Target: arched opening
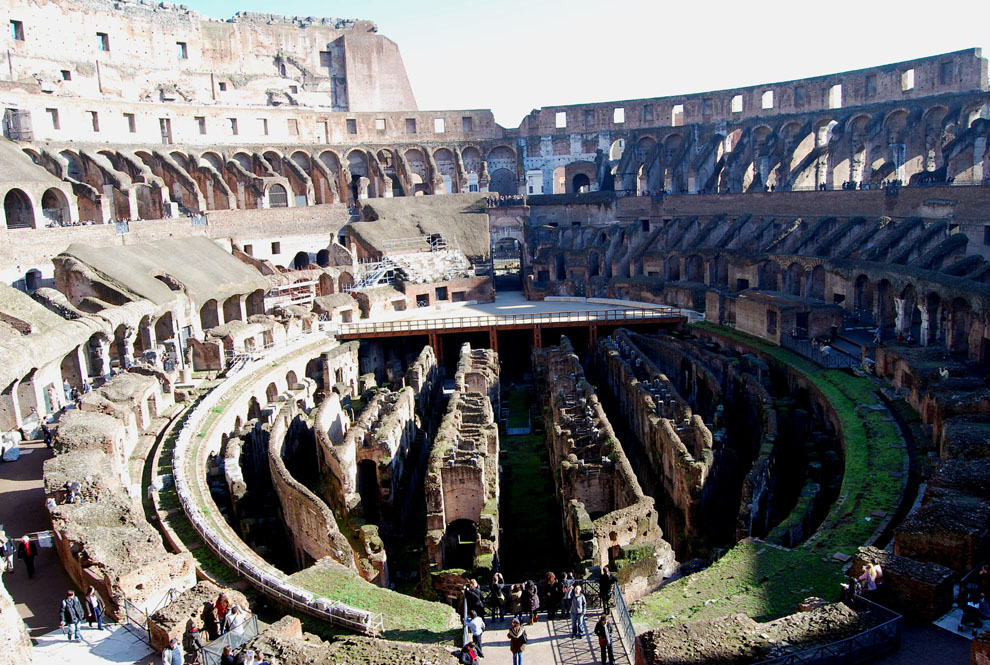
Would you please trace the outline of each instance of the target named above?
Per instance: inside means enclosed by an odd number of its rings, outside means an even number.
[[[518,195],[518,184],[515,173],[507,169],[498,169],[491,174],[491,178],[488,191],[505,196]]]
[[[458,568],[470,570],[474,568],[474,557],[477,540],[477,529],[475,523],[468,519],[458,519],[450,523],[447,527],[444,538],[444,550],[443,565],[445,569]]]
[[[26,193],[19,189],[13,188],[8,191],[4,200],[4,209],[6,221],[6,225],[8,229],[24,228],[35,228],[35,223],[33,205]]]
[[[322,358],[312,358],[307,364],[305,368],[305,377],[312,380],[316,383],[318,390],[324,390],[324,368]]]
[[[70,389],[75,389],[81,391],[84,377],[84,371],[80,364],[80,358],[79,349],[77,348],[67,353],[62,360],[60,364],[60,375],[63,381],[63,385],[68,382]]]
[[[601,259],[598,252],[593,251],[588,254],[588,274],[589,278],[596,277],[600,274],[600,267]]]
[[[495,242],[492,252],[493,261],[495,272],[495,283],[496,291],[504,290],[517,291],[522,289],[521,274],[522,255],[521,250],[521,243],[515,237],[504,237]]]
[[[554,169],[552,176],[552,194],[562,194],[567,193],[566,180],[565,172],[567,168],[564,166],[559,166]]]
[[[685,262],[686,281],[702,283],[704,282],[704,262],[701,256],[693,255],[687,258]]]
[[[611,143],[609,151],[609,158],[610,162],[615,162],[621,159],[624,153],[626,145],[625,139],[617,139]]]
[[[562,252],[555,255],[555,280],[562,281],[567,279],[566,266],[566,259]]]
[[[340,276],[338,282],[339,292],[346,292],[354,288],[354,280],[352,275],[348,272],[343,272]]]
[[[262,414],[261,406],[259,401],[256,397],[252,396],[249,401],[248,406],[247,417],[247,421],[260,419]]]
[[[29,269],[25,275],[25,283],[26,289],[30,292],[37,290],[40,286],[42,274],[38,269]]]
[[[947,337],[947,348],[953,352],[964,353],[969,351],[969,336],[971,324],[971,306],[964,298],[955,298],[951,303],[950,327]]]
[[[798,262],[793,262],[789,266],[785,275],[785,284],[783,290],[786,293],[797,296],[802,296],[804,273],[804,269]]]
[[[807,286],[806,292],[807,297],[814,298],[820,300],[824,300],[825,296],[825,268],[821,265],[817,265],[811,272],[810,280]]]
[[[241,301],[241,296],[235,295],[228,298],[224,301],[223,308],[224,321],[229,322],[235,320],[243,320]]]
[[[670,256],[665,260],[664,265],[665,279],[668,281],[680,281],[680,261],[678,257],[674,256]]]
[[[762,290],[778,291],[780,282],[780,265],[775,261],[767,261],[759,266],[758,284],[758,288]]]
[[[326,267],[330,265],[330,254],[328,249],[324,249],[317,251],[316,258],[316,262],[318,266],[322,267]]]
[[[273,208],[288,207],[288,202],[287,193],[285,187],[277,183],[270,186],[269,191],[268,190],[269,207]]]
[[[271,382],[266,389],[266,395],[267,403],[270,404],[274,403],[276,401],[279,394],[278,388],[274,382]]]
[[[42,194],[42,212],[44,217],[51,222],[58,224],[70,221],[69,204],[63,192],[56,188],[50,188]]]
[[[303,251],[299,251],[295,256],[292,264],[295,269],[300,269],[308,267],[310,265],[310,261],[309,254]]]
[[[325,296],[334,294],[335,292],[334,284],[332,276],[326,273],[320,275],[318,282],[318,291],[320,296]]]
[[[888,280],[884,279],[879,282],[877,286],[877,304],[878,308],[876,314],[877,326],[884,328],[889,328],[894,326],[896,313],[894,298],[894,290],[891,284]]]
[[[201,328],[205,331],[216,327],[220,325],[219,319],[218,304],[216,300],[210,299],[203,304],[200,311]]]
[[[370,523],[378,523],[380,519],[379,509],[380,493],[378,474],[378,465],[373,459],[362,459],[357,466],[357,491],[360,497],[365,520]]]
[[[286,373],[286,382],[287,386],[290,390],[295,388],[298,381],[296,374],[294,371],[291,370]]]
[[[574,176],[572,180],[572,190],[576,193],[582,193],[590,191],[591,183],[587,174],[579,173]]]
[[[729,264],[727,258],[720,256],[716,258],[713,267],[713,277],[712,281],[714,285],[727,288],[728,287],[729,273]]]
[[[874,286],[865,275],[859,275],[854,284],[854,306],[859,316],[867,315],[871,315],[873,311],[874,297]]]
[[[247,315],[251,316],[265,313],[264,298],[264,292],[259,289],[248,295],[246,305]]]

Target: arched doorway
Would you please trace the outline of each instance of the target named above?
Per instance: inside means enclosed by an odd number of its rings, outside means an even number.
[[[309,254],[303,251],[299,251],[295,256],[293,260],[293,266],[297,269],[307,268],[310,264]]]
[[[507,169],[498,169],[491,174],[491,178],[488,191],[505,196],[509,196],[518,194],[518,183],[515,174],[511,171]]]
[[[380,489],[378,477],[378,464],[373,459],[365,459],[358,462],[357,469],[357,491],[360,497],[365,519],[367,522],[377,524],[380,520],[379,506],[380,496]]]
[[[288,200],[286,188],[280,184],[273,184],[270,188],[268,194],[270,208],[288,207]]]
[[[590,191],[591,182],[587,174],[579,173],[572,178],[572,191],[576,193],[581,193]]]
[[[69,221],[70,218],[67,200],[63,192],[55,188],[50,188],[43,193],[42,200],[42,212],[44,217],[48,220],[57,224]]]
[[[7,192],[4,201],[4,209],[6,220],[6,225],[8,229],[22,228],[35,228],[35,223],[33,205],[26,193],[19,189],[13,188]]]
[[[458,519],[450,523],[446,530],[444,538],[444,550],[443,565],[445,569],[456,568],[471,570],[474,566],[474,557],[477,540],[477,529],[475,523],[468,519]]]

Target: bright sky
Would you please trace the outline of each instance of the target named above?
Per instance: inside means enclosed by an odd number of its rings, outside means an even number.
[[[972,0],[941,5],[913,0],[890,3],[871,0],[813,2],[798,0],[610,0],[492,0],[483,3],[460,0],[344,0],[284,0],[276,5],[269,0],[180,0],[210,18],[225,19],[242,10],[294,15],[368,19],[377,23],[380,33],[397,42],[420,110],[491,108],[499,125],[515,128],[532,109],[544,106],[640,98],[700,92],[794,79],[884,64],[973,47],[984,47],[984,56],[990,55],[990,1]]]

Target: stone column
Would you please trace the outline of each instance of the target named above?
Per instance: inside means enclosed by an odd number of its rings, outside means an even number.
[[[137,335],[137,331],[135,328],[127,327],[121,340],[121,360],[124,367],[128,368],[134,364],[134,346]]]
[[[895,332],[907,334],[911,329],[912,312],[908,310],[909,300],[894,297],[895,319]]]
[[[921,315],[921,321],[919,337],[919,345],[926,346],[933,344],[937,340],[938,323],[937,319],[938,313],[938,308],[930,309],[925,305],[918,304]]]
[[[110,343],[108,339],[101,337],[96,337],[94,345],[92,340],[90,344],[91,353],[94,354],[93,361],[93,366],[97,376],[104,377],[110,374],[111,365],[110,350]]]

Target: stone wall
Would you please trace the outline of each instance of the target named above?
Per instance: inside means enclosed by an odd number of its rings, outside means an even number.
[[[847,574],[851,577],[860,577],[866,563],[879,564],[883,573],[884,583],[879,592],[879,602],[910,618],[925,622],[936,621],[952,608],[955,574],[952,570],[936,564],[922,563],[890,553],[875,547],[860,547]]]
[[[0,581],[0,665],[31,665],[34,661],[31,641],[26,626],[21,618],[9,593],[4,585]]]
[[[635,580],[626,580],[632,599],[652,590],[662,577],[670,575],[676,566],[673,550],[663,539],[653,498],[644,494],[621,444],[617,439],[592,385],[585,379],[583,369],[568,340],[563,337],[560,346],[534,350],[534,363],[537,387],[547,426],[547,445],[556,489],[563,511],[562,520],[565,525],[566,546],[585,569],[613,562],[621,573],[624,565],[643,559],[638,553],[645,549],[657,564]],[[596,545],[581,544],[585,516],[593,521]]]
[[[477,534],[473,568],[490,568],[492,555],[498,550],[499,436],[492,397],[499,393],[499,366],[496,352],[484,349],[472,349],[469,344],[463,344],[454,379],[455,389],[433,441],[426,473],[427,535],[427,555],[431,569],[451,568],[445,553],[449,539],[458,537],[456,532],[447,531],[453,522],[464,519],[474,524]]]

